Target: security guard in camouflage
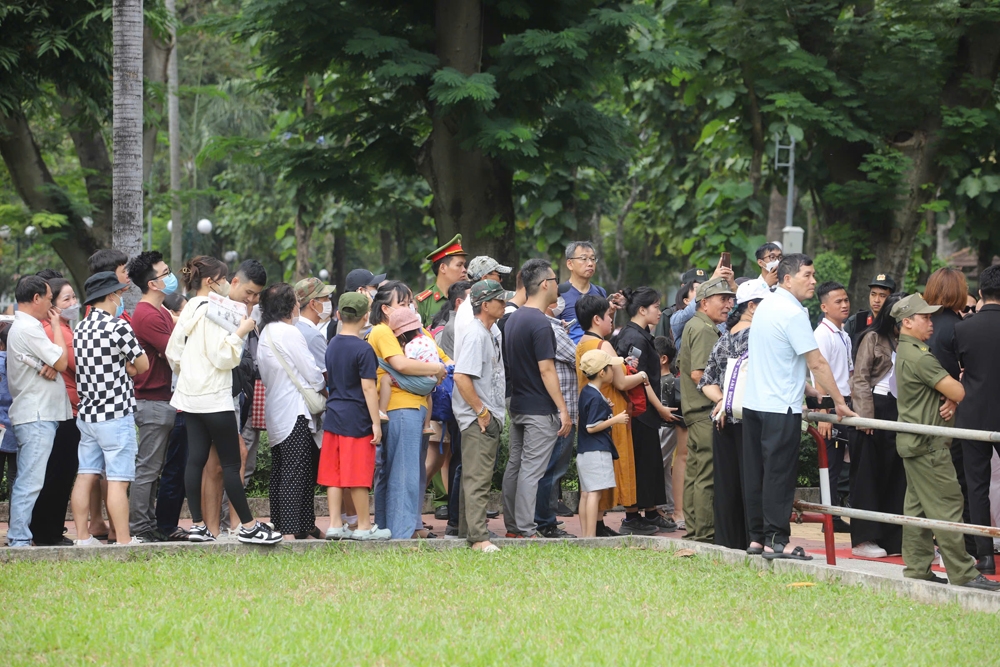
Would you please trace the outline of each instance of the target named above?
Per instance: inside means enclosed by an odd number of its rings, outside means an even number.
[[[949,397],[956,402],[964,399],[964,389],[941,365],[925,343],[933,331],[930,315],[941,306],[929,306],[919,294],[913,294],[896,303],[889,314],[901,325],[895,367],[900,422],[940,426],[953,425],[955,403],[941,403],[941,396]],[[954,522],[962,522],[963,498],[949,450],[951,439],[939,436],[898,433],[896,443],[898,453],[903,460],[907,483],[904,505],[904,515]],[[974,558],[966,551],[962,534],[904,525],[902,536],[902,554],[905,564],[904,577],[943,582],[930,568],[935,557],[934,542],[936,538],[950,583],[985,590],[1000,591],[1000,582],[989,581],[976,571]]]
[[[465,259],[468,254],[462,247],[462,234],[457,234],[451,240],[429,254],[425,259],[431,262],[435,280],[427,289],[416,295],[417,307],[418,312],[425,327],[430,327],[431,321],[447,300],[448,290],[454,283],[465,279]],[[451,260],[452,256],[460,259]]]

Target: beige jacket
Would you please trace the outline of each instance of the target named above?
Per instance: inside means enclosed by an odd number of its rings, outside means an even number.
[[[185,307],[170,337],[166,350],[166,357],[173,371],[178,377],[171,405],[184,412],[205,413],[234,410],[232,395],[232,370],[239,365],[244,341],[234,333],[228,333],[225,329],[206,317],[208,309],[206,297],[192,297]]]
[[[860,341],[851,382],[853,410],[862,418],[875,418],[872,396],[872,391],[875,386],[893,367],[892,357],[893,348],[889,341],[873,331],[866,334]]]

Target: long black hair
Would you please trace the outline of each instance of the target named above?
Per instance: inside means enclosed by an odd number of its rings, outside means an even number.
[[[403,282],[394,280],[385,283],[379,287],[373,299],[369,321],[372,326],[384,323],[387,317],[382,310],[383,305],[391,305],[394,295],[398,303],[407,299],[412,299],[412,292]]]
[[[693,280],[682,285],[676,294],[675,309],[679,311],[684,309],[687,305],[685,301],[695,284]]]
[[[642,286],[633,290],[626,288],[621,291],[626,300],[626,312],[630,318],[635,317],[639,309],[645,307],[647,308],[660,301],[660,294],[654,289],[647,286]]]
[[[874,332],[879,336],[888,340],[893,350],[896,348],[896,341],[898,334],[898,324],[895,319],[890,314],[891,309],[898,301],[907,296],[907,292],[898,292],[889,296],[870,326],[864,330],[858,340],[862,340],[869,332]]]

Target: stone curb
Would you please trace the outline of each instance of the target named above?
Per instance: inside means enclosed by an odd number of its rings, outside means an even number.
[[[549,545],[563,543],[586,548],[643,547],[666,552],[689,549],[698,554],[726,564],[749,566],[759,570],[785,574],[806,575],[824,582],[861,587],[888,592],[923,603],[936,604],[954,603],[969,611],[1000,613],[1000,594],[908,579],[895,578],[828,565],[822,562],[785,560],[769,561],[736,550],[684,540],[654,537],[624,536],[617,538],[591,538],[539,540],[496,539],[496,544],[505,548],[544,548]],[[19,562],[105,560],[123,562],[147,559],[192,551],[214,554],[259,552],[267,554],[308,552],[313,550],[362,551],[414,550],[445,551],[467,547],[465,540],[397,540],[386,542],[331,542],[319,540],[289,541],[272,547],[244,545],[235,541],[200,544],[178,542],[147,544],[133,546],[67,547],[0,548],[0,564]]]

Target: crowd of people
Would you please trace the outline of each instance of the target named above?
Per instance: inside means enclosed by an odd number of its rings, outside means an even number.
[[[847,288],[837,282],[818,283],[811,259],[767,242],[755,252],[760,275],[737,278],[724,256],[713,272],[695,268],[683,274],[674,305],[661,309],[661,292],[645,286],[610,294],[592,281],[600,257],[586,240],[568,244],[562,285],[549,259],[529,259],[517,272],[486,255],[469,260],[459,235],[428,255],[434,281],[422,292],[362,268],[350,272],[340,293],[316,277],[269,284],[262,264],[247,259],[234,270],[212,256],[193,257],[175,275],[159,252],[97,251],[81,300],[68,280],[52,269],[20,278],[15,288],[16,310],[0,324],[0,459],[10,499],[9,546],[126,544],[173,540],[275,544],[290,534],[297,539],[378,540],[436,537],[421,518],[428,485],[435,490],[435,516],[448,521],[444,536],[465,539],[475,551],[495,552],[488,503],[503,431],[510,430],[502,487],[504,538],[571,537],[557,517],[571,512],[561,498],[561,481],[576,458],[582,536],[650,535],[684,530],[688,538],[771,558],[811,559],[801,546],[790,545],[790,520],[798,472],[803,402],[845,416],[1000,431],[991,402],[1000,389],[1000,359],[989,337],[1000,322],[1000,267],[989,267],[979,278],[979,300],[970,296],[964,273],[946,268],[932,274],[923,295],[899,293],[891,277],[879,273],[870,283],[869,309],[852,314]],[[821,423],[836,503],[882,512],[990,525],[991,444]],[[908,577],[936,581],[931,566],[939,551],[952,583],[996,591],[993,541],[868,521],[838,521],[837,530],[850,531],[854,555],[870,559],[902,554]],[[269,523],[254,518],[245,492],[265,433],[271,456]],[[325,534],[315,525],[315,485],[326,487],[331,521]],[[814,328],[802,303],[816,295],[823,317]],[[75,543],[62,534],[67,503],[76,526]],[[142,295],[132,314],[124,312],[125,293],[135,287]],[[621,525],[606,525],[606,512],[623,507]],[[185,497],[194,526],[178,527]]]

